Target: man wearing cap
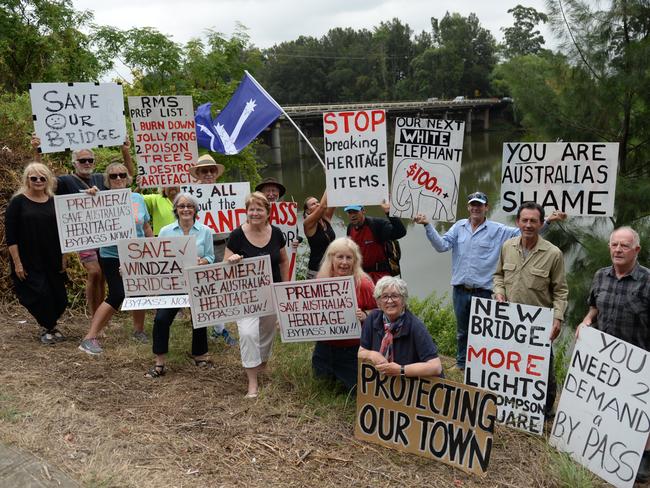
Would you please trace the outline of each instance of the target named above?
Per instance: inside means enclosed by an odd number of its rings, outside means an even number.
[[[486,219],[489,208],[487,196],[481,192],[474,192],[468,196],[467,207],[470,218],[459,220],[441,237],[425,215],[417,214],[414,221],[425,226],[426,235],[434,249],[438,252],[452,251],[452,271],[451,284],[453,288],[453,303],[457,326],[457,345],[456,368],[462,371],[465,366],[469,317],[472,297],[491,298],[493,276],[502,246],[506,240],[521,235],[520,229]],[[566,218],[566,214],[556,211],[549,216],[542,230],[545,230],[550,222]]]
[[[384,201],[381,205],[387,219],[366,216],[364,207],[360,205],[348,205],[343,209],[348,215],[350,223],[347,228],[347,235],[359,246],[362,256],[363,269],[372,279],[375,284],[380,278],[391,275],[384,244],[388,241],[400,239],[406,235],[406,230],[399,217],[389,217],[390,204]]]

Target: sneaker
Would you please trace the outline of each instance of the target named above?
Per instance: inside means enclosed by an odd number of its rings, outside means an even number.
[[[639,483],[644,483],[650,480],[650,450],[645,450],[643,453],[642,459],[639,467],[635,481]]]
[[[50,331],[46,331],[41,334],[40,338],[40,342],[45,345],[51,345],[56,343],[56,340],[54,334]]]
[[[237,339],[231,336],[227,329],[224,328],[222,333],[220,334],[223,338],[226,345],[230,346],[234,346],[238,343]]]
[[[218,331],[214,325],[211,330],[210,337],[215,340],[221,337],[222,333],[224,330],[225,332],[225,328],[224,327],[223,331]]]
[[[100,355],[103,351],[96,338],[92,338],[90,339],[86,339],[82,340],[78,348],[80,350],[88,354],[93,355]]]
[[[132,337],[134,340],[143,344],[148,344],[149,340],[147,334],[143,331],[134,331]]]
[[[58,342],[62,342],[66,340],[66,338],[58,329],[54,329],[49,332],[53,335],[55,341]]]

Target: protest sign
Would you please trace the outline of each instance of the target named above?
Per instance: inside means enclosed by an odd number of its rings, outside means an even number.
[[[194,328],[199,328],[248,317],[264,316],[274,313],[272,290],[271,286],[273,282],[270,258],[267,254],[263,256],[243,259],[238,264],[220,263],[189,268],[186,271],[190,290],[189,294]]]
[[[573,458],[591,471],[616,487],[625,488],[633,486],[650,428],[650,353],[640,348],[590,327],[583,327],[577,340],[548,443],[561,451],[569,453]]]
[[[328,195],[328,205],[333,206],[343,206],[351,204],[368,205],[380,204],[384,201],[388,201],[388,183],[386,137],[386,115],[384,110],[364,110],[355,112],[328,112],[323,114],[326,176],[326,183]]]
[[[498,413],[497,422],[541,436],[543,427],[551,344],[549,339],[553,320],[553,309],[513,303],[498,302],[494,300],[473,297],[471,305],[465,375],[465,384],[489,390],[497,394]]]
[[[189,169],[198,159],[197,137],[191,96],[139,96],[137,97],[128,97],[129,113],[131,118],[138,168],[138,174],[141,178],[139,184],[141,188],[178,186],[191,183]]]
[[[215,233],[229,233],[246,221],[245,199],[250,192],[250,184],[246,181],[236,183],[196,184],[181,186],[181,191],[189,193],[197,199],[199,203],[198,220],[215,231]]]
[[[355,314],[357,308],[354,278],[350,276],[338,278],[327,278],[312,280],[277,283],[273,284],[273,297],[281,328],[282,342],[298,342],[320,340],[358,339],[360,335],[360,326]]]
[[[146,238],[123,240],[118,241],[118,248],[123,284],[126,297],[136,297],[187,294],[188,290],[184,269],[197,265],[196,235],[181,236]],[[138,304],[143,302],[131,301],[125,305],[131,310]],[[171,299],[167,302],[173,304],[178,303],[178,299]],[[156,308],[171,308],[160,306]],[[121,309],[125,310],[124,303]]]
[[[83,193],[54,196],[55,208],[59,238],[62,253],[85,250],[114,245],[121,239],[129,239],[135,237],[136,232],[130,188],[98,192],[95,196]]]
[[[355,438],[398,450],[437,460],[471,473],[482,475],[487,471],[492,447],[496,409],[496,396],[492,393],[436,377],[417,377],[385,376],[369,363],[359,363]]]
[[[186,308],[190,307],[188,294],[182,295],[149,296],[135,297],[126,297],[123,302],[121,308],[122,311],[142,310],[153,310],[169,308]]]
[[[560,210],[572,216],[613,216],[619,149],[619,143],[504,143],[503,148],[501,187],[501,208],[508,213],[515,213],[523,201],[536,201],[549,213],[553,210]]]
[[[296,202],[285,202],[281,201],[271,203],[271,210],[269,220],[271,224],[279,228],[282,232],[286,241],[286,249],[289,260],[289,280],[295,280],[296,268],[297,249],[292,246],[292,242],[298,239],[298,207]]]
[[[442,120],[398,117],[396,121],[390,215],[405,218],[412,218],[419,214],[423,214],[435,221],[455,221],[464,135],[464,121]]]
[[[35,131],[41,142],[40,151],[44,153],[62,152],[68,150],[73,150],[122,145],[126,139],[126,132],[122,86],[114,83],[32,83],[29,87]]]

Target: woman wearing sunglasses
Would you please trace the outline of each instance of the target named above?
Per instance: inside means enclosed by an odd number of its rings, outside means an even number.
[[[49,345],[66,339],[57,329],[57,322],[68,304],[65,286],[65,264],[60,248],[53,197],[55,179],[48,167],[38,162],[32,162],[25,168],[21,186],[8,203],[5,215],[5,228],[6,240],[11,259],[11,276],[19,302],[26,308],[43,329],[40,339],[43,344]]]
[[[107,324],[111,318],[119,309],[125,296],[122,279],[119,272],[119,259],[117,245],[99,248],[99,262],[108,286],[108,295],[98,308],[92,318],[90,329],[80,344],[79,349],[91,355],[101,354],[103,350],[97,340],[98,335]],[[142,195],[132,192],[133,214],[136,222],[136,237],[153,237],[153,233],[150,223],[150,217]],[[128,188],[132,181],[125,166],[119,162],[115,162],[108,165],[105,171],[105,187],[110,190],[116,190]],[[148,342],[147,337],[144,331],[145,310],[132,311],[135,331],[132,337],[141,342]],[[86,192],[93,195],[98,191],[97,187],[93,187]]]

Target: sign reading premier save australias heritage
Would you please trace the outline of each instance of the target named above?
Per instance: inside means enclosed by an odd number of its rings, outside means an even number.
[[[553,210],[560,210],[572,216],[613,216],[619,148],[619,143],[527,143],[504,143],[503,148],[501,187],[501,206],[506,213],[515,213],[520,204],[526,201],[535,201],[544,207],[547,213]]]
[[[496,394],[487,391],[435,377],[407,377],[382,375],[371,363],[359,362],[355,438],[440,461],[468,472],[481,475],[485,474],[488,467],[492,447],[496,410]]]
[[[189,193],[197,199],[199,204],[198,220],[218,233],[229,233],[241,224],[246,221],[245,199],[250,192],[250,184],[246,181],[236,183],[196,184],[181,186],[181,191]]]
[[[122,145],[126,139],[126,132],[122,86],[115,83],[85,83],[32,83],[29,88],[35,131],[41,142],[40,151],[44,153],[62,152],[68,150]]]
[[[138,175],[141,176],[139,186],[143,188],[178,186],[191,183],[189,169],[198,158],[197,139],[192,100],[192,96],[140,96],[136,97],[128,97],[129,111],[131,118],[138,168]]]
[[[362,205],[378,205],[388,200],[388,183],[386,137],[386,114],[384,110],[364,110],[355,112],[328,112],[323,114],[326,178],[329,206]]]
[[[397,117],[396,122],[390,215],[404,218],[412,218],[419,214],[423,214],[435,221],[455,221],[464,135],[464,122],[452,120],[444,120]]]

